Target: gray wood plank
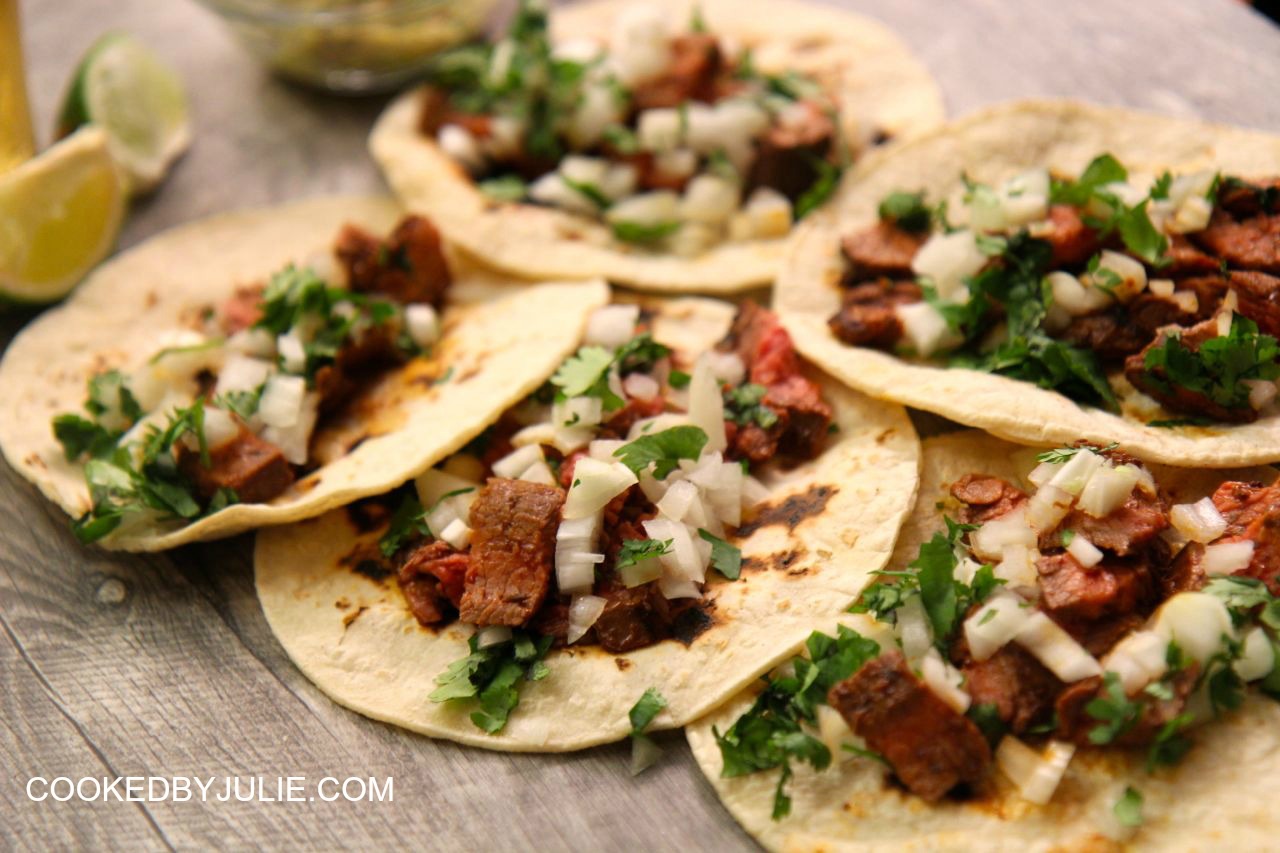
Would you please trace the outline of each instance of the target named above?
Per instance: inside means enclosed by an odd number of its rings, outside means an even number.
[[[626,744],[566,756],[510,756],[429,741],[362,718],[330,703],[294,669],[270,634],[253,594],[248,537],[151,558],[115,556],[79,547],[65,529],[65,521],[6,467],[0,475],[0,643],[0,764],[0,838],[16,847],[242,847],[331,849],[375,843],[453,849],[613,850],[686,848],[739,849],[751,846],[699,776],[679,735],[661,737],[669,750],[662,763],[635,781],[628,776]],[[1008,97],[1070,96],[1280,130],[1280,31],[1240,5],[1222,0],[1130,0],[1126,3],[981,0],[875,2],[845,3],[893,25],[938,75],[951,111],[959,114]],[[30,86],[37,119],[46,139],[58,98],[77,56],[103,30],[135,31],[181,70],[193,94],[197,144],[159,193],[135,206],[122,239],[125,247],[174,223],[212,212],[325,192],[377,190],[382,182],[364,154],[364,135],[384,100],[328,98],[280,83],[258,68],[196,3],[125,0],[38,0],[24,3]],[[30,803],[22,789],[29,776],[174,775],[229,776],[394,776],[393,803]],[[0,340],[7,341],[27,316],[0,318]]]

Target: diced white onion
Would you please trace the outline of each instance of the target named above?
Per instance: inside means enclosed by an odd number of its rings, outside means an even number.
[[[499,644],[511,640],[513,632],[511,628],[507,626],[488,626],[478,629],[476,633],[478,648],[484,648]]]
[[[1273,645],[1265,630],[1259,626],[1254,626],[1245,633],[1242,643],[1241,655],[1233,664],[1234,671],[1244,682],[1253,681],[1266,677],[1274,669],[1275,657]]]
[[[613,21],[608,54],[609,67],[623,85],[629,86],[658,74],[665,68],[670,56],[668,20],[664,11],[655,5],[635,4],[621,8]]]
[[[599,211],[594,201],[584,194],[570,186],[558,172],[548,172],[533,182],[528,189],[529,197],[534,201],[584,215],[594,215]]]
[[[659,590],[666,599],[691,598],[701,598],[702,594],[696,582],[664,573],[662,577],[658,579]]]
[[[615,497],[637,482],[635,474],[621,462],[607,463],[588,457],[580,457],[575,464],[573,482],[566,498],[562,513],[563,519],[575,519],[593,515],[601,510]]]
[[[555,562],[557,577],[557,585],[561,593],[589,592],[594,582],[595,566],[604,560],[604,555],[593,553],[601,518],[601,514],[597,513],[579,518],[562,521],[557,531]]]
[[[219,395],[235,392],[252,392],[262,386],[274,370],[274,365],[266,360],[247,356],[232,352],[226,359],[218,375],[215,394]]]
[[[771,495],[770,490],[760,481],[752,476],[745,476],[743,482],[742,507],[749,508],[768,499]]]
[[[1031,548],[1036,546],[1037,538],[1035,531],[1030,527],[1025,507],[1020,507],[1000,517],[987,522],[970,534],[971,549],[980,558],[991,560],[999,559],[1006,545],[1020,545]]]
[[[595,310],[589,317],[583,343],[588,345],[599,346],[609,349],[615,349],[627,343],[634,337],[640,311],[640,305],[615,304],[604,306]]]
[[[574,597],[569,609],[569,623],[567,637],[567,643],[572,644],[585,635],[598,619],[605,607],[607,602],[605,598],[593,595],[579,595]]]
[[[1017,787],[1022,798],[1032,803],[1043,805],[1049,802],[1062,779],[1075,751],[1074,744],[1054,740],[1049,742],[1043,752],[1038,752],[1012,735],[1005,735],[997,747],[995,760],[1002,773]]]
[[[275,375],[267,382],[259,402],[257,415],[267,426],[285,429],[294,426],[302,415],[303,405],[307,393],[305,379],[299,376]]]
[[[1103,662],[1103,670],[1116,673],[1126,693],[1131,694],[1163,676],[1167,669],[1168,640],[1153,630],[1140,630],[1127,635],[1114,646]]]
[[[1100,518],[1107,516],[1124,504],[1131,494],[1139,478],[1138,470],[1132,466],[1123,466],[1116,468],[1104,465],[1096,469],[1080,494],[1077,505],[1080,510],[1093,517]]]
[[[1047,482],[1032,496],[1027,505],[1027,521],[1032,528],[1040,533],[1052,531],[1070,511],[1072,503],[1072,497],[1069,493]]]
[[[440,147],[446,154],[473,174],[482,171],[485,165],[484,155],[476,139],[466,128],[453,124],[449,124],[440,128],[437,135],[437,141]]]
[[[1175,284],[1173,280],[1169,279],[1151,279],[1148,284],[1149,291],[1154,295],[1163,298],[1168,298],[1172,297],[1175,291]]]
[[[634,165],[626,163],[611,164],[598,188],[611,202],[616,202],[633,194],[636,190],[638,179],[638,171]]]
[[[1201,568],[1209,575],[1223,575],[1232,574],[1247,568],[1252,561],[1255,548],[1255,542],[1247,539],[1206,545]]]
[[[775,190],[767,187],[760,187],[753,191],[743,208],[742,213],[745,217],[747,236],[758,239],[766,239],[785,236],[789,233],[792,222],[792,205],[788,198]]]
[[[671,540],[669,551],[658,558],[664,567],[670,571],[674,577],[701,583],[705,582],[706,563],[690,535],[689,528],[683,524],[662,517],[641,522],[648,537],[661,541]]]
[[[653,159],[654,169],[658,174],[675,179],[682,179],[687,178],[693,174],[697,166],[697,154],[688,148],[678,148],[673,150],[660,152],[655,155]]]
[[[535,463],[543,461],[545,457],[541,445],[526,445],[515,450],[494,462],[492,466],[492,472],[497,478],[516,479]]]
[[[718,225],[728,220],[737,209],[739,204],[739,189],[736,183],[714,175],[700,174],[691,180],[685,190],[680,209],[681,218],[687,221],[713,225]]]
[[[1081,534],[1076,532],[1066,550],[1081,566],[1087,569],[1097,565],[1103,559],[1103,553],[1091,542]]]
[[[653,400],[661,394],[661,386],[656,379],[645,373],[634,372],[628,375],[623,381],[623,387],[629,397],[644,401]]]
[[[994,576],[1005,581],[1009,587],[1035,587],[1038,580],[1038,573],[1035,565],[1040,552],[1035,548],[1020,544],[1011,544],[1003,546],[999,563],[993,569]]]
[[[965,228],[949,233],[936,232],[919,249],[912,262],[912,270],[916,275],[930,279],[938,294],[943,300],[954,301],[967,292],[963,283],[964,279],[977,273],[988,263],[989,258],[978,248],[974,233]]]
[[[203,425],[203,433],[208,450],[215,450],[233,441],[241,432],[241,423],[228,411],[210,406],[206,406],[204,410]]]
[[[689,400],[688,419],[690,423],[702,429],[707,435],[708,439],[703,452],[710,453],[724,450],[728,446],[724,425],[724,413],[723,400],[720,386],[715,377],[710,362],[704,357],[700,356],[696,363],[689,385]]]
[[[1050,462],[1041,462],[1027,476],[1027,481],[1038,487],[1040,487],[1049,482],[1058,470],[1058,466]]]
[[[284,368],[287,372],[298,374],[304,371],[306,364],[306,354],[304,345],[296,330],[291,330],[277,337],[277,348]]]
[[[250,327],[237,332],[229,337],[226,342],[227,349],[245,355],[263,359],[273,359],[276,354],[276,338],[265,328]]]
[[[1170,232],[1177,234],[1184,234],[1202,230],[1208,226],[1212,215],[1213,205],[1208,199],[1202,196],[1194,196],[1186,199],[1177,209],[1172,219],[1167,222],[1167,227]]]
[[[895,314],[902,326],[905,338],[920,357],[926,358],[941,350],[950,349],[963,342],[963,337],[950,328],[945,317],[933,305],[926,301],[901,304],[893,306]]]
[[[971,696],[960,687],[963,678],[958,671],[943,659],[936,648],[931,647],[921,661],[921,679],[929,689],[958,714],[965,714],[971,703]]]
[[[897,610],[896,628],[905,657],[913,664],[922,659],[932,646],[932,630],[920,596],[912,595]]]
[[[604,462],[611,462],[616,461],[615,452],[627,443],[623,440],[603,439],[596,439],[590,443],[588,450],[589,456],[594,459]]]
[[[535,462],[535,463],[527,468],[518,478],[519,480],[551,486],[558,486],[558,481],[550,467],[545,461]]]
[[[457,518],[444,528],[440,534],[439,538],[458,550],[463,550],[471,543],[472,530],[463,519]]]
[[[1060,489],[1073,496],[1079,496],[1084,489],[1093,473],[1105,463],[1105,459],[1087,448],[1080,448],[1070,459],[1061,465],[1059,470],[1050,481],[1050,485]]]
[[[817,705],[814,709],[816,717],[819,737],[831,753],[833,759],[838,763],[854,758],[854,754],[842,749],[842,744],[855,740],[856,737],[838,710],[824,703]]]
[[[1100,255],[1097,273],[1090,274],[1091,284],[1096,287],[1099,282],[1115,281],[1107,272],[1120,280],[1107,288],[1113,297],[1123,303],[1127,303],[1146,288],[1147,280],[1145,268],[1140,261],[1115,251],[1105,250]]]
[[[438,314],[432,305],[424,303],[411,303],[405,307],[405,326],[412,341],[419,347],[424,349],[431,346],[439,339],[440,329]]]
[[[1061,680],[1070,683],[1101,674],[1101,669],[1097,660],[1063,629],[1042,612],[1037,611],[1029,615],[1015,639]]]
[[[664,572],[663,567],[659,559],[652,557],[640,560],[633,564],[618,570],[619,576],[627,588],[631,588],[657,580],[663,576]]]
[[[465,489],[475,489],[478,485],[477,481],[440,470],[436,468],[432,468],[425,471],[415,479],[415,486],[420,504],[425,508],[429,509],[436,504],[447,494]]]
[[[1175,595],[1166,601],[1156,613],[1152,621],[1152,629],[1166,640],[1176,642],[1185,654],[1202,665],[1223,649],[1223,637],[1233,638],[1235,633],[1229,611],[1221,599],[1211,594],[1199,592],[1183,592]]]
[[[658,108],[640,111],[637,121],[637,139],[641,148],[647,151],[658,152],[674,150],[681,144],[681,121],[679,111],[673,108]]]
[[[705,353],[700,357],[706,360],[715,379],[721,383],[736,387],[744,382],[746,378],[746,371],[745,366],[740,356],[733,352],[721,352],[712,350]]]
[[[1196,542],[1209,543],[1221,536],[1226,531],[1227,523],[1210,497],[1205,497],[1193,503],[1174,505],[1170,511],[1170,521],[1173,527],[1188,540]]]
[[[1253,379],[1242,381],[1250,390],[1248,399],[1251,407],[1256,411],[1264,408],[1276,398],[1277,392],[1277,387],[1274,381]]]
[[[310,392],[305,395],[299,412],[294,423],[286,427],[266,426],[260,435],[263,439],[278,446],[290,463],[301,465],[306,463],[311,434],[317,420],[319,407],[319,393]]]
[[[658,190],[635,195],[621,201],[609,208],[604,217],[610,223],[630,223],[646,226],[654,226],[679,219],[679,197],[673,192],[666,190]]]
[[[657,509],[662,515],[675,521],[684,521],[694,501],[699,500],[699,491],[696,485],[687,481],[679,481],[672,483],[661,500],[657,502]]]
[[[1005,593],[998,593],[992,595],[964,624],[964,630],[971,654],[975,660],[983,662],[1016,636],[1028,617],[1030,612],[1020,599],[1013,595]]]
[[[562,402],[554,403],[552,410],[552,420],[556,427],[583,427],[594,426],[600,423],[603,417],[603,403],[601,398],[592,396],[583,396],[570,398]]]

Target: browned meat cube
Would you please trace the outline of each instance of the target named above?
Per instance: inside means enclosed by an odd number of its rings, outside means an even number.
[[[335,253],[347,270],[351,288],[355,291],[381,294],[403,304],[416,303],[442,304],[452,279],[439,232],[428,219],[413,214],[404,218],[384,242],[353,225],[345,226],[336,240]]]
[[[254,326],[262,318],[262,297],[264,290],[262,285],[239,286],[222,304],[218,313],[220,326],[226,335],[231,335]]]
[[[1151,340],[1151,335],[1133,323],[1126,322],[1113,313],[1104,313],[1073,318],[1067,327],[1058,333],[1055,337],[1092,351],[1105,363],[1121,360],[1141,350]]]
[[[1177,277],[1187,275],[1209,275],[1219,271],[1220,265],[1217,259],[1199,249],[1184,235],[1170,235],[1167,253],[1169,264],[1159,269],[1158,273],[1159,277]]]
[[[827,112],[819,103],[800,102],[804,109],[802,120],[785,125],[778,124],[769,129],[758,142],[756,156],[748,176],[748,191],[761,187],[769,187],[795,201],[813,185],[820,175],[819,162],[825,160],[831,152],[836,126]]]
[[[1102,248],[1097,232],[1084,223],[1080,210],[1072,206],[1063,204],[1055,204],[1050,207],[1048,220],[1049,226],[1045,233],[1037,233],[1038,238],[1048,241],[1052,247],[1051,268],[1057,268],[1084,264]]]
[[[829,319],[828,326],[836,337],[847,344],[885,349],[892,349],[902,337],[903,328],[895,310],[896,306],[920,301],[923,293],[915,282],[881,280],[856,284],[845,291],[841,309]]]
[[[1124,504],[1103,518],[1096,518],[1074,508],[1059,525],[1060,530],[1072,530],[1084,536],[1097,547],[1123,557],[1137,553],[1169,525],[1167,509],[1163,501],[1135,488]],[[1042,548],[1047,544],[1042,540]]]
[[[1252,320],[1257,324],[1260,332],[1280,338],[1280,278],[1260,272],[1234,271],[1230,274],[1229,287],[1237,293],[1239,313]]]
[[[950,494],[964,505],[959,512],[960,522],[966,524],[982,524],[1001,517],[1025,504],[1028,498],[1025,492],[1000,478],[971,473],[964,476],[951,485]]]
[[[841,239],[841,252],[848,265],[844,281],[850,283],[882,277],[912,279],[911,263],[928,235],[909,232],[892,223],[882,221],[870,227],[862,229]]]
[[[992,760],[988,742],[973,722],[953,710],[916,677],[899,651],[893,650],[867,663],[851,677],[835,685],[829,692],[828,701],[843,717],[851,729],[865,740],[869,748],[885,757],[896,775],[909,790],[927,800],[936,801],[960,784],[979,782]]]
[[[1191,239],[1210,254],[1226,261],[1230,266],[1247,270],[1280,273],[1280,215],[1259,215],[1239,220],[1235,219],[1227,212],[1218,209],[1214,214],[1208,227],[1191,235]]]
[[[606,606],[594,626],[597,640],[604,649],[613,653],[621,653],[648,646],[667,638],[671,633],[671,614],[669,605],[656,583],[649,583],[628,589],[619,582],[614,582],[599,592],[606,600]]]
[[[1032,655],[1016,644],[1007,644],[985,661],[969,661],[962,669],[966,682],[965,686],[975,706],[986,704],[994,706],[998,715],[1010,728],[1014,734],[1019,734],[1031,726],[1044,721],[1052,713],[1056,697],[1065,686]]]
[[[1124,561],[1106,560],[1090,568],[1085,568],[1068,552],[1044,554],[1037,560],[1042,608],[1052,616],[1070,621],[1092,621],[1105,617],[1128,614],[1139,610],[1151,596],[1153,586],[1150,570],[1145,559]]]
[[[1257,413],[1247,402],[1238,407],[1226,407],[1204,395],[1180,385],[1169,383],[1162,370],[1148,372],[1145,365],[1146,354],[1152,349],[1163,346],[1170,332],[1162,331],[1145,349],[1127,358],[1124,367],[1126,378],[1136,387],[1156,399],[1170,411],[1195,416],[1204,416],[1216,421],[1235,423],[1249,423],[1257,419]],[[1181,335],[1182,344],[1195,352],[1204,341],[1218,336],[1216,318],[1210,318],[1183,331]]]
[[[1263,487],[1259,484],[1229,482],[1220,486],[1213,496],[1214,503],[1229,523],[1222,540],[1247,539],[1256,544],[1250,565],[1236,574],[1257,578],[1265,582],[1273,594],[1280,594],[1280,486]]]
[[[446,542],[435,540],[421,543],[408,554],[400,566],[397,577],[414,616],[422,625],[429,626],[446,621],[456,612],[461,600],[469,559],[468,554],[456,550]]]
[[[479,492],[470,510],[470,524],[473,534],[469,565],[458,615],[462,621],[480,625],[523,626],[538,611],[547,595],[553,570],[556,538],[565,493],[556,487],[518,480],[492,478]]]
[[[194,486],[201,497],[208,500],[220,489],[232,489],[242,503],[259,503],[269,501],[289,487],[294,479],[294,472],[279,447],[260,438],[244,427],[234,439],[210,451],[210,463],[206,468],[198,452],[179,442],[176,446],[177,462],[182,473]]]
[[[1172,682],[1172,699],[1160,699],[1143,691],[1130,698],[1142,704],[1142,712],[1135,724],[1112,742],[1117,747],[1138,747],[1150,744],[1165,725],[1185,709],[1187,697],[1194,688],[1199,674],[1199,667],[1193,664],[1175,676]],[[1086,708],[1093,699],[1106,695],[1102,679],[1095,677],[1073,683],[1059,695],[1056,704],[1058,720],[1057,737],[1084,745],[1091,745],[1088,734],[1102,722],[1088,714]]]
[[[714,102],[718,93],[717,81],[722,65],[722,57],[718,42],[713,35],[702,33],[690,33],[671,39],[671,59],[666,69],[656,77],[639,83],[632,91],[632,106],[635,111],[659,108],[676,108],[688,101]]]

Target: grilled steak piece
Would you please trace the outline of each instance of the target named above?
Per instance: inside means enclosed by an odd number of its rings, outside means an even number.
[[[519,480],[492,478],[478,493],[469,513],[473,534],[469,565],[459,609],[459,619],[481,626],[494,625],[519,626],[526,624],[541,606],[548,593],[554,562],[556,535],[565,493],[556,487]]]
[[[909,279],[913,277],[911,265],[916,254],[927,238],[927,234],[909,232],[892,223],[881,221],[876,224],[844,237],[841,241],[841,252],[848,266],[842,283],[849,285],[859,282],[883,277]]]
[[[1244,539],[1254,542],[1254,551],[1250,565],[1235,574],[1256,578],[1265,582],[1273,594],[1280,594],[1280,486],[1265,487],[1255,483],[1228,482],[1219,487],[1213,497],[1213,501],[1228,522],[1228,527],[1218,543]]]
[[[1140,351],[1151,339],[1151,335],[1135,324],[1123,320],[1115,314],[1110,312],[1076,317],[1055,337],[1094,352],[1104,362],[1120,361]]]
[[[856,284],[844,292],[842,308],[828,320],[828,326],[837,338],[850,345],[890,349],[902,338],[903,328],[895,310],[896,305],[916,303],[922,299],[920,287],[916,282],[881,280]]]
[[[1235,423],[1249,423],[1257,419],[1257,412],[1246,402],[1240,406],[1227,408],[1204,394],[1170,382],[1162,369],[1147,371],[1145,361],[1148,352],[1163,345],[1169,334],[1167,330],[1157,335],[1146,348],[1126,359],[1124,368],[1126,377],[1135,387],[1156,399],[1170,411],[1195,416],[1204,416],[1216,421]],[[1196,352],[1202,343],[1218,335],[1216,318],[1210,318],[1182,331],[1181,338],[1183,345]]]
[[[1170,566],[1159,577],[1161,596],[1167,598],[1181,592],[1196,591],[1202,588],[1207,581],[1207,575],[1203,568],[1204,544],[1193,542],[1187,544],[1179,553]]]
[[[814,185],[820,174],[819,164],[827,158],[831,150],[835,132],[835,125],[829,114],[818,104],[803,100],[784,117],[782,122],[771,127],[757,143],[757,151],[748,176],[748,191],[761,187],[769,187],[784,195],[794,202]]]
[[[951,485],[950,494],[963,504],[958,514],[962,524],[982,524],[1003,516],[1026,503],[1028,498],[1025,492],[1000,478],[971,473],[962,477]]]
[[[210,464],[206,467],[201,460],[199,452],[188,447],[182,442],[175,444],[176,460],[180,471],[195,487],[198,494],[205,500],[211,499],[219,489],[232,489],[241,503],[256,503],[267,502],[287,489],[294,482],[294,473],[280,448],[260,438],[243,426],[237,436],[219,447],[210,450]]]
[[[426,627],[449,620],[456,613],[462,597],[469,560],[468,554],[456,550],[446,542],[435,540],[421,543],[406,555],[397,573],[398,582],[416,619]]]
[[[1042,608],[1053,617],[1071,621],[1093,621],[1101,618],[1127,614],[1141,609],[1150,597],[1154,586],[1149,565],[1145,559],[1106,559],[1091,568],[1085,568],[1068,552],[1042,554],[1037,561]]]
[[[1194,688],[1199,674],[1199,667],[1193,664],[1181,671],[1171,680],[1172,699],[1160,699],[1142,691],[1130,698],[1142,704],[1142,712],[1135,724],[1112,741],[1111,745],[1123,747],[1141,747],[1151,743],[1165,725],[1185,709],[1187,698]],[[1100,721],[1088,714],[1086,708],[1092,700],[1106,695],[1101,677],[1093,677],[1071,684],[1060,695],[1056,703],[1058,722],[1057,737],[1084,745],[1092,745],[1088,734],[1099,725]]]
[[[761,404],[774,413],[778,419],[769,427],[763,427],[754,421],[741,426],[727,420],[726,429],[731,455],[759,462],[769,459],[777,452],[810,459],[820,451],[833,415],[830,405],[822,399],[820,386],[803,375],[791,338],[773,313],[749,300],[740,306],[728,336],[716,346],[719,350],[737,352],[747,369],[748,381],[766,387],[766,393]]]
[[[855,733],[864,738],[869,748],[884,756],[901,782],[913,793],[929,801],[936,801],[960,784],[979,782],[992,759],[988,742],[974,723],[948,706],[912,672],[901,652],[894,650],[866,663],[856,674],[832,687],[827,699]]]
[[[439,307],[451,282],[451,277],[440,234],[428,219],[413,214],[402,219],[386,240],[381,240],[353,225],[345,226],[336,240],[335,253],[347,272],[351,289],[358,292],[382,294],[400,303],[427,303]]]
[[[1123,505],[1104,517],[1096,518],[1078,509],[1072,509],[1059,526],[1058,530],[1072,530],[1084,536],[1097,547],[1123,557],[1138,553],[1169,525],[1167,509],[1163,501],[1135,488]],[[1055,542],[1059,539],[1056,531],[1046,535]],[[1043,548],[1047,545],[1044,536],[1040,541]]]
[[[1190,235],[1192,240],[1208,253],[1225,261],[1230,267],[1265,272],[1280,273],[1280,214],[1272,215],[1261,214],[1240,219],[1235,218],[1229,213],[1220,209],[1215,211],[1207,228]]]
[[[222,304],[218,312],[219,323],[224,333],[228,336],[252,327],[262,318],[262,296],[265,288],[261,284],[238,287]]]
[[[1050,267],[1054,269],[1084,264],[1102,248],[1097,232],[1084,223],[1079,209],[1070,205],[1056,204],[1049,207],[1048,226],[1045,231],[1037,233],[1037,237],[1049,243],[1052,248]]]
[[[606,599],[605,607],[593,627],[598,641],[602,648],[613,653],[621,653],[648,646],[667,638],[671,633],[671,614],[669,602],[661,593],[656,583],[649,583],[628,589],[619,581],[615,579],[603,585],[598,594]]]
[[[1260,332],[1274,336],[1280,336],[1280,278],[1260,272],[1234,271],[1229,276],[1229,287],[1237,293],[1239,313],[1252,320],[1257,324]]]
[[[1170,263],[1159,270],[1160,277],[1177,277],[1187,275],[1208,275],[1218,272],[1220,265],[1217,259],[1199,249],[1184,235],[1170,235],[1167,254]]]
[[[631,94],[631,102],[634,111],[662,108],[676,108],[688,101],[715,102],[720,90],[718,80],[723,62],[717,38],[707,33],[689,33],[672,38],[670,45],[671,57],[667,66],[661,74],[636,85]]]
[[[1052,713],[1057,695],[1065,685],[1026,650],[1010,642],[985,661],[968,661],[961,669],[966,679],[965,685],[975,705],[989,704],[994,706],[998,715],[1014,734],[1020,734],[1030,727],[1044,721]]]

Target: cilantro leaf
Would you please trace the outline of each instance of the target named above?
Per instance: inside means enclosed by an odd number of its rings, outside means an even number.
[[[499,202],[515,202],[524,199],[527,194],[527,186],[524,180],[517,175],[509,174],[486,179],[477,183],[476,188],[489,199]]]
[[[721,575],[730,580],[736,580],[740,577],[742,557],[740,548],[714,535],[705,529],[700,528],[698,532],[701,539],[708,542],[712,545],[711,564]]]
[[[53,419],[53,432],[56,439],[63,446],[64,455],[68,462],[76,462],[86,455],[95,458],[110,454],[115,448],[120,433],[111,431],[98,424],[74,414],[62,414]]]
[[[667,707],[667,701],[655,687],[651,687],[646,690],[629,711],[629,721],[631,725],[631,736],[642,735],[661,710]]]
[[[1178,335],[1167,335],[1160,347],[1152,347],[1145,356],[1143,368],[1147,380],[1157,387],[1178,386],[1202,395],[1226,409],[1242,409],[1249,405],[1249,386],[1244,382],[1256,379],[1271,381],[1280,377],[1280,345],[1274,337],[1259,332],[1257,324],[1243,315],[1234,314],[1229,334],[1207,339],[1194,350],[1184,344]]]
[[[475,634],[468,641],[469,654],[453,663],[435,679],[437,687],[428,697],[434,702],[476,700],[481,707],[470,716],[474,725],[491,734],[501,731],[519,701],[519,682],[522,676],[527,681],[538,681],[549,673],[542,661],[554,640],[549,636],[540,636],[517,630],[510,640],[480,648]]]
[[[753,383],[747,383],[727,390],[723,394],[726,418],[740,425],[746,425],[753,422],[766,430],[777,424],[778,416],[774,410],[762,402],[769,391],[765,386]]]
[[[824,205],[835,193],[839,186],[843,170],[839,167],[822,158],[813,157],[812,161],[817,174],[813,183],[797,198],[794,209],[794,218],[797,222]]]
[[[1141,717],[1142,709],[1140,702],[1129,699],[1116,673],[1109,671],[1104,674],[1104,695],[1096,697],[1086,705],[1085,710],[1088,715],[1099,722],[1087,735],[1089,742],[1095,745],[1106,745],[1112,743],[1133,728]]]
[[[1079,207],[1086,205],[1095,192],[1102,186],[1127,180],[1128,174],[1124,166],[1110,154],[1105,153],[1092,160],[1076,181],[1054,181],[1051,187],[1051,199],[1053,203],[1068,204]]]
[[[1047,450],[1037,454],[1036,459],[1039,462],[1057,465],[1066,463],[1084,448],[1095,452],[1104,453],[1118,447],[1118,442],[1112,442],[1104,447],[1090,446],[1078,446],[1058,448]]]
[[[613,236],[620,241],[636,244],[651,244],[656,243],[673,234],[681,228],[681,222],[674,220],[651,224],[627,221],[616,221],[611,224]]]
[[[1167,237],[1155,228],[1147,213],[1148,201],[1144,201],[1135,206],[1126,209],[1116,217],[1116,227],[1127,249],[1147,263],[1156,266],[1165,266],[1168,262],[1166,257],[1169,245]]]
[[[1141,793],[1131,786],[1127,786],[1121,797],[1116,802],[1113,807],[1113,812],[1117,820],[1122,826],[1131,827],[1136,827],[1141,825],[1143,821],[1143,797]]]
[[[560,393],[566,398],[588,395],[593,396],[602,396],[607,393],[615,397],[608,388],[608,372],[614,361],[614,353],[602,347],[594,346],[584,346],[579,349],[576,354],[565,360],[550,380],[553,385],[560,389]]]
[[[386,532],[379,538],[379,548],[384,557],[391,557],[408,541],[418,535],[430,535],[430,531],[425,522],[424,511],[416,494],[410,491],[404,497],[391,517]]]
[[[677,390],[687,388],[691,381],[691,374],[684,371],[676,370],[671,370],[668,376],[668,383],[670,387]]]
[[[927,231],[932,223],[932,214],[930,209],[925,203],[925,196],[923,192],[914,193],[899,191],[888,194],[881,202],[878,208],[878,213],[881,220],[891,223],[906,231],[916,233]]]
[[[706,432],[697,426],[682,425],[639,437],[617,449],[613,455],[619,459],[638,476],[652,464],[655,479],[664,480],[677,465],[680,459],[697,460],[708,440]]]
[[[615,564],[615,569],[621,569],[635,565],[644,560],[655,558],[670,553],[673,542],[673,539],[659,540],[650,538],[639,540],[623,540]]]
[[[671,354],[670,347],[654,340],[651,333],[644,332],[635,336],[616,350],[614,354],[614,361],[618,366],[620,374],[624,376],[636,371],[648,371],[660,360]]]

